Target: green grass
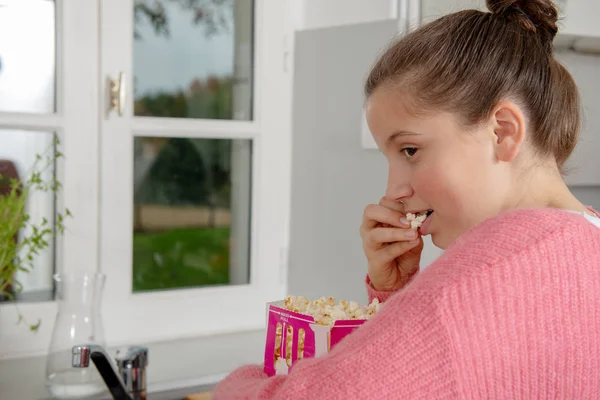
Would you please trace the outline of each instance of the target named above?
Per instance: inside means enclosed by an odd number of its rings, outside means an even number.
[[[133,291],[164,290],[168,289],[229,284],[229,244],[230,230],[226,228],[195,228],[175,229],[163,232],[134,233],[133,276]]]

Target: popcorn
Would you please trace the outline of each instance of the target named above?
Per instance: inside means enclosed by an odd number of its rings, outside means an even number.
[[[300,359],[304,358],[304,354],[305,338],[306,333],[304,329],[300,328],[302,329],[299,329],[299,335],[298,354],[298,359]]]
[[[264,360],[264,371],[269,376],[288,374],[297,362],[305,358],[318,357],[327,353],[343,339],[357,329],[380,310],[382,305],[376,298],[368,305],[360,305],[354,301],[340,300],[338,304],[333,297],[322,297],[312,301],[303,296],[290,296],[281,301],[277,301],[267,304],[267,327]]]
[[[379,310],[381,305],[376,298],[369,305],[361,306],[357,303],[353,301],[340,300],[340,302],[336,304],[334,297],[322,297],[316,300],[310,301],[303,296],[288,296],[284,301],[284,308],[289,311],[292,311],[312,316],[317,324],[331,326],[338,320],[351,320],[368,319],[375,314]]]
[[[280,358],[281,352],[281,348],[282,336],[283,332],[282,329],[282,325],[283,324],[279,323],[276,326],[276,336],[275,343],[274,358],[276,362]]]
[[[427,218],[428,214],[427,212],[424,212],[419,214],[407,213],[406,215],[406,219],[410,222],[411,228],[412,230],[419,228],[425,220]]]
[[[291,368],[293,361],[292,352],[293,344],[294,328],[290,325],[287,326],[286,332],[285,357],[281,357],[282,353],[281,348],[283,333],[282,323],[277,323],[276,328],[276,332],[274,354],[273,353],[275,370],[281,372],[287,371],[290,366]],[[300,328],[298,332],[298,339],[297,360],[304,358],[305,334],[305,329]]]
[[[288,367],[291,366],[292,362],[292,356],[293,334],[293,329],[291,325],[287,325],[286,346],[286,363]]]

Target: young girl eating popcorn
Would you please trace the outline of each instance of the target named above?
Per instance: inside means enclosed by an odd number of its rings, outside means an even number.
[[[367,120],[374,139],[389,163],[387,191],[379,204],[366,206],[360,231],[368,263],[367,288],[370,298],[384,302],[380,311],[323,357],[301,360],[287,376],[266,377],[261,366],[245,366],[233,372],[215,390],[214,399],[580,399],[600,399],[600,219],[595,211],[575,199],[560,174],[578,139],[580,124],[579,94],[572,77],[553,55],[553,39],[557,32],[557,10],[549,0],[487,0],[489,11],[464,10],[441,18],[399,39],[378,59],[365,83]],[[417,274],[423,243],[420,235],[430,235],[434,244],[446,250],[429,268]]]

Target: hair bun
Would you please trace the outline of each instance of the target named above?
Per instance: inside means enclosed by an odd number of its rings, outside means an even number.
[[[487,7],[492,13],[502,15],[512,19],[518,20],[525,29],[538,33],[546,43],[551,43],[558,31],[558,10],[554,3],[550,0],[486,0]]]

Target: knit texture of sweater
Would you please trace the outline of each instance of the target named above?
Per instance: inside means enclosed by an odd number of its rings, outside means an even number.
[[[553,209],[530,209],[513,211],[488,219],[459,237],[436,261],[416,276],[406,287],[394,294],[376,292],[369,286],[369,298],[377,297],[385,301],[380,311],[366,323],[335,346],[326,356],[298,361],[288,376],[267,377],[260,366],[244,366],[233,372],[218,385],[213,399],[428,399],[600,399],[600,230],[580,215]]]

